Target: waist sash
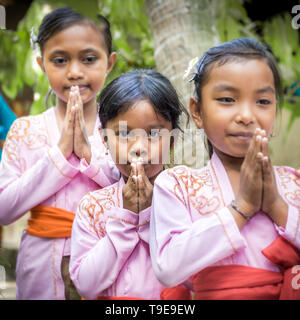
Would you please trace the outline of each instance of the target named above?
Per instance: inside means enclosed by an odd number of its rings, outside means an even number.
[[[300,300],[300,288],[293,288],[292,281],[296,275],[292,271],[293,266],[300,265],[300,259],[296,248],[290,243],[282,237],[278,237],[273,243],[266,248],[262,250],[263,254],[280,268],[281,272],[276,272],[263,269],[239,265],[229,265],[210,267],[204,269],[198,273],[193,277],[193,281],[195,294],[195,300],[256,300],[260,299],[269,300]]]
[[[60,208],[44,206],[39,205],[31,209],[31,215],[28,221],[26,232],[32,235],[40,237],[55,238],[67,238],[71,237],[71,233],[73,221],[75,217],[75,214],[66,210]]]

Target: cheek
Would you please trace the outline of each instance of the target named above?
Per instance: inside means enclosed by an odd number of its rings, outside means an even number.
[[[116,164],[116,166],[120,172],[123,176],[129,177],[131,170],[129,166],[127,165]]]

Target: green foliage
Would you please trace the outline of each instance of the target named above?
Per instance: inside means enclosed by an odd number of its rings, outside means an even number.
[[[218,1],[218,5],[216,14],[217,18],[216,23],[216,27],[219,33],[220,38],[221,42],[225,42],[240,37],[245,37],[258,38],[254,31],[255,25],[248,17],[245,9],[243,6],[243,1],[237,0],[227,0],[225,1]]]
[[[281,71],[285,93],[284,102],[283,107],[291,111],[291,115],[288,126],[288,130],[290,129],[295,119],[300,116],[300,59],[299,36],[298,31],[292,28],[291,21],[291,16],[287,13],[276,16],[271,20],[266,22],[263,27],[264,39],[271,47],[274,54],[278,60],[278,63]]]
[[[11,268],[11,264],[7,261],[7,259],[0,254],[0,261],[0,265],[3,265],[4,267]],[[0,253],[1,253],[1,247],[0,249]]]

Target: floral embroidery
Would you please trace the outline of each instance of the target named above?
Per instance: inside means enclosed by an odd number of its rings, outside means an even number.
[[[179,166],[181,167],[176,167],[169,170],[168,174],[174,177],[178,181],[175,185],[173,191],[177,198],[187,207],[191,204],[195,208],[197,212],[203,215],[213,212],[220,208],[221,201],[216,195],[209,199],[202,195],[202,188],[209,188],[209,193],[213,195],[213,191],[215,191],[213,184],[212,178],[208,169],[207,168],[200,170],[193,170],[183,166]],[[184,186],[187,196],[188,202],[187,206],[182,190],[182,186]]]
[[[115,200],[117,193],[118,184],[117,184],[92,192],[88,193],[80,202],[78,211],[84,220],[86,220],[89,226],[89,229],[97,233],[99,237],[103,238],[106,233],[106,222],[108,218],[106,213],[117,206]]]
[[[283,190],[284,197],[287,202],[291,205],[296,207],[300,209],[300,188],[299,190],[300,183],[300,179],[293,174],[285,167],[276,167],[276,171],[278,175],[280,184],[280,186]]]
[[[20,153],[22,145],[26,145],[28,149],[33,150],[42,148],[48,144],[48,139],[46,129],[41,115],[37,116],[33,116],[23,117],[16,120],[11,127],[9,131],[5,142],[4,151],[3,155],[8,163],[12,162],[16,162],[21,160]],[[22,171],[26,170],[26,163],[23,158]]]

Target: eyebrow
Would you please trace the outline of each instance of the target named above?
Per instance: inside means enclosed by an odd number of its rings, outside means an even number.
[[[68,55],[69,53],[68,51],[57,49],[50,53],[51,57],[53,55],[61,54],[62,55]],[[97,49],[92,48],[88,48],[83,50],[82,50],[78,53],[81,54],[92,53],[96,53],[97,51]]]
[[[213,91],[228,91],[237,92],[238,90],[238,89],[229,85],[223,84],[219,84],[213,87]]]
[[[276,93],[274,89],[275,88],[270,87],[272,86],[268,86],[263,88],[262,88],[258,90],[257,89],[257,93],[267,93],[269,92],[274,94]]]
[[[117,124],[111,128],[113,128],[113,130],[122,129],[127,129],[129,131],[138,129],[145,130],[141,128],[132,128],[129,126],[121,125]],[[161,129],[165,128],[165,126],[158,124],[157,125],[153,124],[155,125],[151,125],[146,128],[150,130],[153,129]]]
[[[217,92],[218,91],[228,91],[236,92],[240,91],[236,88],[229,85],[223,84],[217,84],[213,89],[213,91]],[[256,93],[260,94],[263,93],[267,93],[269,92],[274,94],[276,93],[273,87],[269,86],[267,86],[257,90]]]

